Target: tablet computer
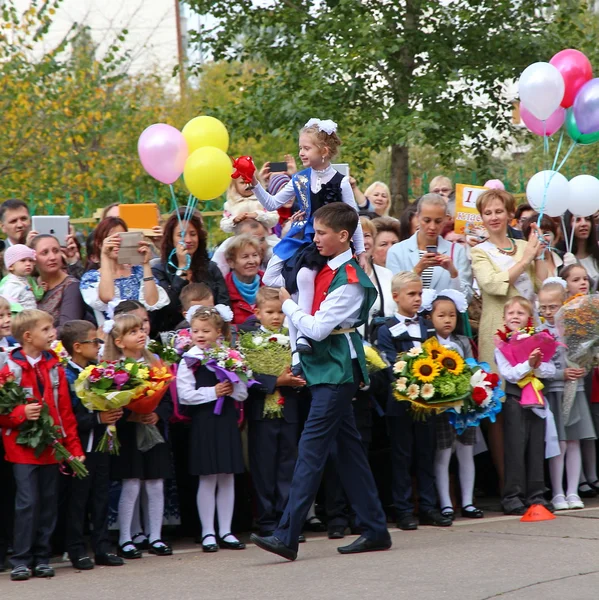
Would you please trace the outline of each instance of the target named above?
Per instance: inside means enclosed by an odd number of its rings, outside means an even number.
[[[143,204],[123,204],[119,206],[119,216],[127,225],[129,231],[141,231],[146,235],[152,235],[152,228],[159,225],[159,209],[155,203],[145,203]]]
[[[52,235],[57,238],[62,247],[66,247],[66,241],[69,234],[69,216],[32,216],[32,230],[37,232],[40,234],[47,234]]]
[[[121,239],[121,243],[118,253],[117,260],[118,264],[138,265],[143,263],[144,256],[138,252],[138,244],[143,240],[143,234],[140,232],[121,232],[119,235]]]

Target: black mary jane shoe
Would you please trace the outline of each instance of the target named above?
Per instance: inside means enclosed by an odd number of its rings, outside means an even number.
[[[74,569],[79,570],[91,570],[94,568],[94,564],[91,559],[87,556],[83,556],[71,560]]]
[[[452,506],[447,506],[446,507],[442,507],[440,510],[441,515],[454,521],[455,517],[455,513]],[[462,513],[463,511],[465,509],[462,509]]]
[[[475,519],[484,518],[484,513],[482,510],[475,507],[471,504],[461,507],[461,516],[465,518]]]
[[[117,549],[117,555],[125,559],[137,559],[142,558],[142,552],[136,548],[134,543],[132,541],[128,541],[121,545]],[[133,549],[129,550],[124,550],[128,546],[133,546]]]
[[[148,552],[157,556],[171,556],[173,553],[172,548],[163,541],[159,539],[149,542],[149,548]]]
[[[203,536],[201,541],[202,547],[203,552],[212,553],[216,552],[219,550],[219,546],[216,542],[216,535],[214,534],[208,534],[204,536]],[[204,544],[204,540],[205,540],[210,537],[214,539],[216,543],[208,544]]]
[[[585,481],[580,482],[578,489],[578,495],[582,498],[593,498],[597,497],[597,491],[592,484]]]
[[[223,549],[238,550],[242,550],[246,548],[246,545],[238,540],[231,542],[226,541],[226,537],[234,535],[230,532],[219,538],[218,543],[219,547]]]
[[[138,550],[142,551],[146,551],[150,549],[150,544],[148,538],[142,533],[138,533],[134,535],[132,539],[134,544]],[[140,542],[133,541],[137,538],[142,538]]]

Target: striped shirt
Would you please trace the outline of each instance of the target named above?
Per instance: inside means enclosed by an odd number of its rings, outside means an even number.
[[[422,271],[421,276],[422,283],[424,288],[430,288],[432,283],[433,271],[434,267],[428,267]],[[420,260],[426,253],[426,251],[419,250]]]

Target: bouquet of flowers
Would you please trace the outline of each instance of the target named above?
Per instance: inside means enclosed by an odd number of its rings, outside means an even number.
[[[252,378],[253,372],[248,366],[243,355],[236,350],[223,343],[214,347],[202,349],[200,357],[186,355],[182,356],[189,368],[193,370],[199,366],[206,366],[213,370],[219,382],[224,382],[228,381],[235,385],[241,381],[249,385],[256,383]],[[220,396],[216,402],[214,413],[220,416],[225,398]]]
[[[62,436],[60,427],[56,425],[49,411],[48,407],[44,402],[39,419],[32,421],[27,421],[19,429],[19,433],[15,443],[31,448],[38,457],[49,447],[53,448],[54,455],[58,462],[67,464],[78,478],[83,478],[89,474],[84,464],[70,454],[67,450],[59,441]],[[0,415],[9,415],[17,406],[29,403],[23,388],[15,382],[14,378],[10,372],[3,370],[0,374]]]
[[[470,395],[472,387],[470,381],[472,373],[459,353],[440,345],[435,337],[429,339],[419,348],[414,347],[407,352],[400,354],[393,368],[396,379],[394,386],[394,395],[397,400],[410,402],[412,410],[418,415],[425,416],[432,413],[439,413],[451,408],[461,407],[465,399]]]
[[[68,363],[71,357],[64,347],[60,340],[56,340],[51,344],[51,348],[55,353],[59,359],[61,365],[64,366]]]
[[[240,336],[238,343],[248,366],[254,372],[277,377],[290,368],[291,362],[291,351],[290,340],[287,330],[283,329],[280,333],[267,331],[263,332],[245,333]],[[272,394],[267,395],[264,403],[263,416],[271,418],[282,418],[284,403],[284,399],[277,390]]]
[[[470,379],[471,391],[470,395],[464,398],[463,405],[448,409],[450,423],[456,428],[458,434],[462,434],[468,427],[477,427],[482,419],[488,418],[491,422],[495,422],[497,414],[501,412],[504,393],[501,388],[499,376],[492,373],[489,364],[482,362],[480,363],[473,359],[467,359],[465,369],[471,373]]]
[[[75,384],[75,391],[84,406],[90,410],[105,411],[124,407],[141,394],[145,388],[149,375],[149,368],[143,364],[130,359],[122,359],[114,362],[103,362],[97,365],[91,365],[81,372]],[[116,426],[109,425],[97,446],[96,451],[119,454],[120,446],[116,431]]]
[[[559,345],[558,341],[546,330],[538,331],[532,324],[532,319],[526,327],[517,331],[499,330],[495,338],[495,345],[512,366],[527,361],[531,353],[538,348],[541,352],[543,362],[549,361],[555,354]],[[543,396],[540,392],[544,387],[540,380],[531,372],[518,382],[518,386],[522,389],[520,404],[526,407],[543,407],[545,403]]]
[[[363,344],[364,349],[366,365],[369,374],[371,375],[387,368],[391,365],[382,356],[373,346],[367,343]]]

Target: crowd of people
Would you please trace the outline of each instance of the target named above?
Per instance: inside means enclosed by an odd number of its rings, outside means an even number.
[[[122,233],[129,231],[116,205],[107,206],[100,221],[84,242],[73,228],[63,246],[55,236],[32,231],[28,205],[13,198],[0,204],[4,276],[0,284],[0,347],[3,366],[29,394],[32,402],[0,416],[2,455],[0,473],[0,571],[10,558],[12,580],[54,576],[49,558],[65,553],[75,569],[124,565],[124,559],[139,559],[145,550],[160,557],[172,554],[172,545],[163,539],[163,524],[181,525],[170,537],[193,536],[205,553],[246,548],[232,531],[258,530],[254,541],[264,549],[294,560],[305,530],[326,532],[331,540],[361,532],[360,543],[340,548],[343,553],[388,549],[387,521],[409,531],[423,525],[450,527],[458,511],[463,518],[484,518],[475,495],[500,495],[504,514],[521,515],[534,503],[552,510],[574,510],[599,492],[595,441],[599,423],[593,374],[568,365],[563,349],[548,363],[535,351],[524,364],[510,365],[496,352],[496,330],[517,331],[535,321],[556,335],[554,316],[569,297],[593,292],[599,282],[599,249],[595,219],[565,215],[564,223],[539,215],[496,183],[476,200],[483,227],[476,236],[454,231],[455,199],[451,179],[435,176],[428,191],[395,218],[389,216],[391,198],[388,186],[378,180],[361,192],[355,179],[337,172],[333,162],[341,144],[334,122],[313,119],[299,132],[301,171],[289,154],[286,172],[271,172],[269,162],[248,181],[231,180],[220,228],[231,236],[211,250],[201,212],[181,208],[168,216],[161,229],[138,244],[141,265],[119,262]],[[505,381],[506,401],[498,419],[458,434],[444,414],[421,420],[393,396],[389,375],[369,378],[363,366],[363,344],[372,344],[391,366],[402,353],[433,337],[464,357],[486,362]],[[173,331],[189,331],[191,343],[177,371],[175,387],[150,415],[121,409],[97,412],[84,408],[73,386],[81,371],[98,361],[127,358],[153,365],[157,359],[146,347]],[[289,336],[290,366],[280,376],[254,369],[255,385],[222,381],[201,359],[204,350],[226,341],[234,345],[248,332]],[[39,417],[44,404],[60,428],[68,452],[86,463],[90,475],[82,479],[61,475],[51,447],[39,455],[17,442],[20,428]],[[517,382],[529,371],[546,381],[547,413],[523,409]],[[109,425],[116,425],[121,446],[118,456],[97,451],[97,444]],[[546,428],[555,422],[560,450],[548,460],[550,478],[544,476]],[[141,451],[137,424],[157,425],[162,441]],[[561,406],[566,381],[578,381],[574,406],[565,419]],[[332,422],[326,407],[349,395],[348,404]],[[50,348],[58,338],[69,356],[65,367]],[[273,395],[280,400],[276,414],[265,412]],[[565,252],[564,240],[572,236],[572,252]],[[119,529],[114,550],[111,529]]]

